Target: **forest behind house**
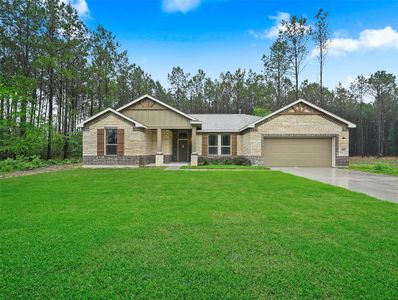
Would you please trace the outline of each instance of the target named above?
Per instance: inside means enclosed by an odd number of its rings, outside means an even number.
[[[217,79],[211,78],[201,69],[194,74],[187,73],[181,67],[175,66],[168,75],[169,87],[165,88],[160,82],[155,80],[139,66],[131,62],[112,32],[100,25],[94,30],[89,30],[71,5],[59,0],[1,0],[0,8],[0,159],[24,157],[54,158],[61,159],[81,157],[81,132],[75,127],[79,122],[109,107],[117,108],[145,94],[149,94],[187,113],[240,113],[265,115],[299,98],[303,98],[356,124],[357,128],[350,132],[350,155],[398,155],[398,83],[395,75],[385,70],[378,71],[365,78],[360,73],[348,87],[339,84],[333,91],[323,85],[323,74],[327,74],[327,57],[330,39],[328,13],[321,9],[311,20],[295,16],[282,23],[282,29],[270,49],[264,49],[264,57],[258,61],[263,71],[259,73],[244,69],[222,72]],[[310,82],[301,76],[312,49],[316,49],[319,68],[319,82]]]

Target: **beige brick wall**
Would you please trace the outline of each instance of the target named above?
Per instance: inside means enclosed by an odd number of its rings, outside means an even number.
[[[238,156],[243,155],[242,148],[242,135],[238,134],[237,135],[237,154]]]
[[[97,155],[97,129],[102,129],[106,127],[114,127],[126,130],[125,131],[125,149],[124,154],[125,156],[144,155],[152,155],[156,154],[156,145],[157,141],[156,130],[134,130],[133,125],[130,123],[112,114],[108,114],[87,125],[83,131],[83,156]],[[163,153],[166,155],[172,155],[172,132],[169,130],[162,130],[162,143]]]
[[[197,134],[196,141],[196,148],[198,155],[202,155],[202,136],[201,134]]]
[[[249,130],[242,135],[242,151],[243,155],[260,156],[262,155],[261,148],[262,135],[267,134],[337,134],[339,139],[339,148],[336,154],[339,156],[348,156],[349,149],[348,143],[349,139],[348,135],[348,131],[343,131],[344,125],[340,125],[319,115],[280,115],[272,119],[263,123],[253,130]]]
[[[253,155],[252,152],[252,131],[248,130],[243,134],[241,136],[241,150],[242,155],[249,156]]]

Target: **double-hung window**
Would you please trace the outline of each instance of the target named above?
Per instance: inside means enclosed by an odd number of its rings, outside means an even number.
[[[106,155],[116,155],[117,153],[117,129],[106,129],[106,138],[105,143]]]
[[[212,134],[211,133],[208,137],[208,154],[211,155],[217,155],[218,153],[218,135]]]
[[[231,155],[231,135],[227,134],[209,134],[208,137],[208,155]]]
[[[231,136],[229,135],[221,135],[221,155],[230,155],[231,153]]]

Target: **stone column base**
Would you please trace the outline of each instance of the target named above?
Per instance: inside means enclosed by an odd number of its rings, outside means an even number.
[[[163,154],[156,154],[155,161],[155,165],[156,167],[160,167],[164,166],[164,158]]]
[[[196,153],[192,153],[191,156],[191,166],[197,166],[198,164],[198,155]]]

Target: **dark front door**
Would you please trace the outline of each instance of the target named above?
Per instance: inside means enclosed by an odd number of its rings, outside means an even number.
[[[187,162],[188,160],[188,140],[178,140],[178,161],[183,162]]]

